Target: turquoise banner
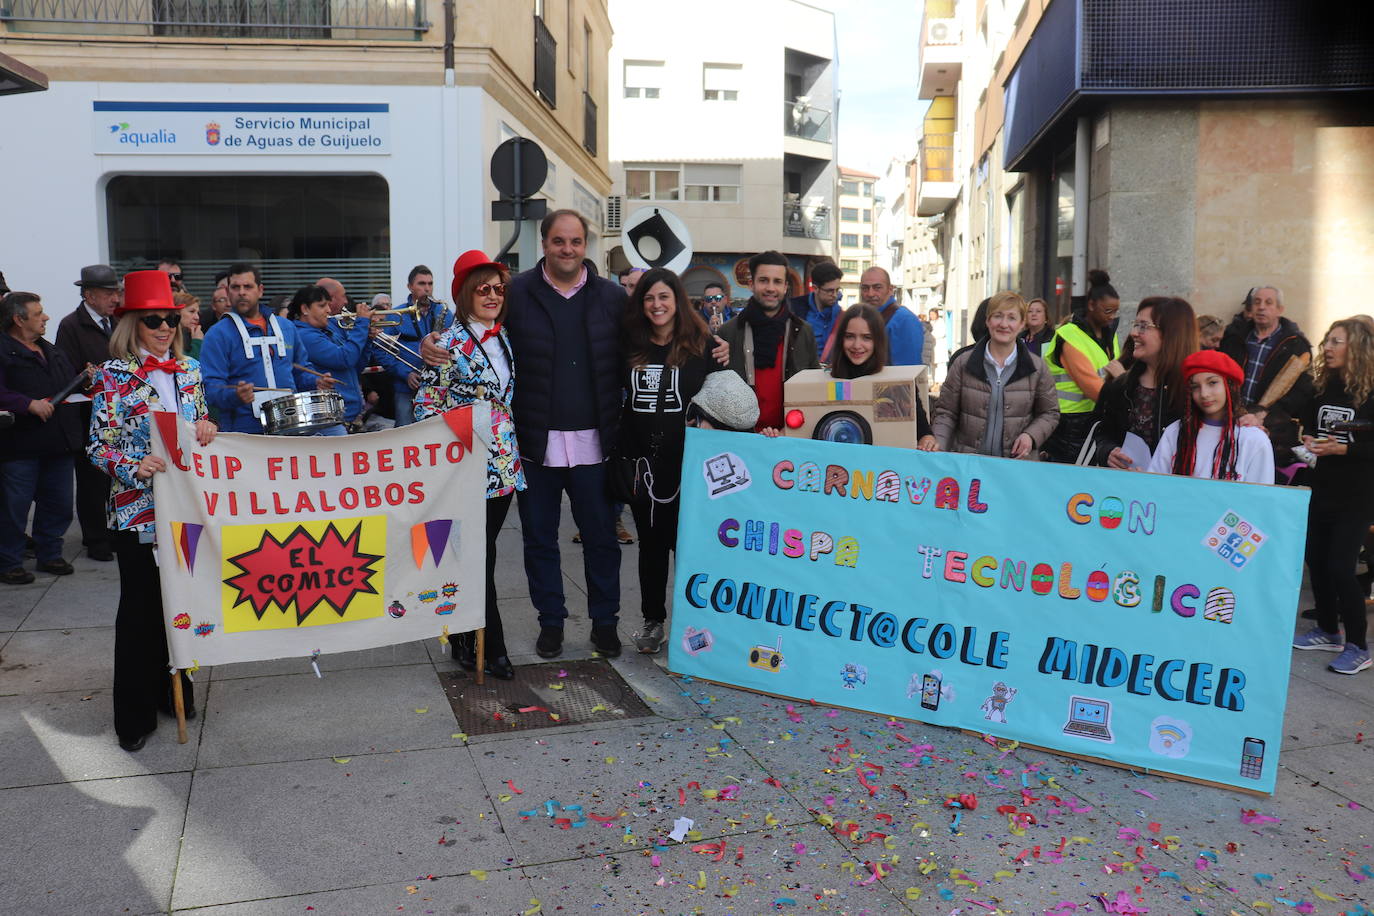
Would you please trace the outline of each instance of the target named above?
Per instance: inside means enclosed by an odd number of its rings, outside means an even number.
[[[962,728],[1147,769],[1272,793],[1278,761],[1305,531],[1306,490],[897,449],[689,429],[684,462],[670,653],[671,670],[772,694]]]

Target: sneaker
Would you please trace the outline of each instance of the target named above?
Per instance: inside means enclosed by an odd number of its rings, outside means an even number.
[[[663,621],[646,621],[643,626],[633,634],[632,638],[639,652],[645,654],[656,654],[666,642],[666,636]]]
[[[35,576],[30,572],[22,568],[17,567],[0,573],[0,583],[11,585],[21,585],[31,583],[35,581]]]
[[[37,565],[37,569],[42,572],[57,576],[62,576],[69,575],[74,573],[74,567],[68,562],[61,558]]]
[[[614,658],[620,655],[622,646],[615,624],[606,624],[604,625],[594,625],[591,634],[591,642],[598,653],[609,658]]]
[[[1339,633],[1328,633],[1317,626],[1294,639],[1293,648],[1303,650],[1315,650],[1333,652],[1342,652],[1342,641]]]
[[[553,627],[543,626],[536,643],[536,653],[543,658],[556,658],[562,654],[563,632],[562,627]]]
[[[1346,643],[1342,652],[1328,667],[1334,672],[1347,675],[1352,675],[1369,668],[1374,664],[1369,650],[1360,648],[1350,643]]]
[[[617,539],[621,545],[630,545],[635,543],[635,539],[628,531],[622,519],[618,517],[616,521],[616,533]]]

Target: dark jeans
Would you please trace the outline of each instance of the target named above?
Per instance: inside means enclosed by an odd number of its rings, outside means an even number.
[[[30,506],[34,506],[33,533],[37,561],[40,565],[62,559],[62,540],[73,518],[73,460],[71,455],[57,455],[41,458],[16,459],[0,463],[0,572],[22,567]]]
[[[502,496],[487,498],[486,503],[486,564],[485,629],[485,653],[487,660],[508,655],[504,634],[504,629],[497,602],[497,592],[495,580],[496,550],[497,539],[513,498],[513,493]]]
[[[169,659],[159,575],[153,544],[140,544],[136,531],[113,532],[113,545],[120,575],[120,594],[115,625],[115,649],[113,695],[115,730],[120,739],[134,740],[156,729],[158,707],[167,705],[170,688]],[[185,706],[189,709],[195,704],[191,681],[182,673]]]
[[[646,622],[665,622],[667,615],[665,596],[668,583],[669,553],[675,551],[679,509],[679,500],[675,498],[667,504],[654,504],[646,500],[630,503],[639,541],[638,569],[643,617]]]
[[[1365,601],[1366,593],[1357,578],[1356,569],[1360,552],[1372,520],[1362,512],[1310,508],[1307,527],[1306,558],[1317,611],[1317,624],[1326,632],[1335,633],[1344,625],[1345,641],[1367,649],[1366,637],[1367,621]]]
[[[82,544],[88,548],[109,548],[111,544],[111,533],[107,526],[107,509],[111,480],[107,474],[93,465],[84,454],[76,455],[75,468],[76,494],[76,514],[82,530]]]
[[[573,518],[582,538],[589,615],[594,625],[614,625],[618,622],[619,602],[620,549],[615,533],[612,502],[608,494],[605,463],[567,468],[553,468],[530,463],[524,465],[527,489],[519,494],[517,505],[523,533],[525,567],[531,595],[541,627],[562,628],[567,617],[558,540],[562,494],[568,492]]]
[[[1047,459],[1054,462],[1071,464],[1075,463],[1092,425],[1092,413],[1061,413],[1058,425],[1043,447],[1043,451]]]

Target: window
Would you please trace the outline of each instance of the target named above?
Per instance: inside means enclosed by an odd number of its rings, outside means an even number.
[[[566,65],[569,74],[575,74],[573,59],[574,37],[573,23],[574,21],[573,12],[573,0],[565,0],[566,43],[567,53]]]
[[[874,186],[872,182],[863,182],[863,196],[873,196],[874,190]]]
[[[859,218],[859,213],[858,208],[848,207],[841,207],[841,220],[849,222],[857,222]]]
[[[736,64],[704,63],[703,68],[703,99],[710,101],[738,101],[739,89],[742,73],[742,65]]]
[[[840,262],[840,267],[845,273],[850,274],[858,272],[858,261],[851,259],[842,259]]]
[[[592,48],[592,31],[589,24],[584,19],[583,26],[583,33],[584,41],[583,46],[584,56],[583,79],[584,87],[589,93],[592,86],[592,63],[593,59]]]
[[[866,208],[862,212],[862,222],[867,223],[872,223],[872,209]]]
[[[683,167],[684,201],[738,202],[740,198],[741,166],[728,164],[685,164]]]
[[[872,235],[864,235],[862,245],[866,249],[872,249]]]
[[[675,201],[680,199],[680,167],[676,164],[661,166],[626,166],[626,198],[632,200],[652,200]]]
[[[859,192],[859,185],[858,181],[846,180],[841,182],[841,194],[857,195]]]
[[[859,236],[856,234],[841,233],[841,246],[844,247],[854,248],[859,247]]]
[[[624,66],[624,97],[630,98],[659,99],[661,90],[664,61],[636,61],[626,60]]]

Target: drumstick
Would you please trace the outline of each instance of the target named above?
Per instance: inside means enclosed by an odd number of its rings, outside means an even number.
[[[271,391],[295,393],[294,389],[275,387],[266,387],[254,386],[254,391]],[[238,386],[236,385],[222,385],[221,388],[231,390],[236,390]]]
[[[332,378],[332,376],[327,373],[322,373],[303,365],[297,363],[293,363],[293,368],[307,373],[320,378]]]

